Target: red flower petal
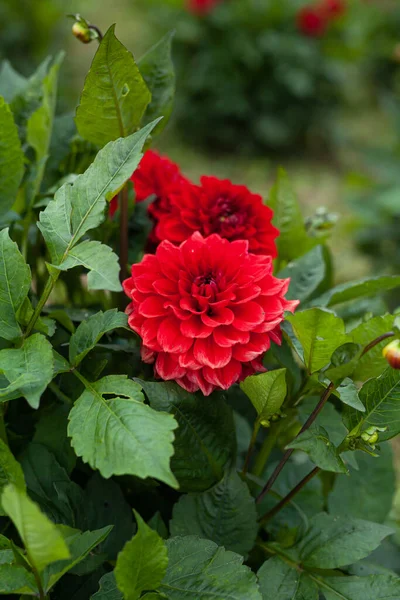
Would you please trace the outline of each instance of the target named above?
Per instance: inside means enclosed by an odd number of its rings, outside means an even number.
[[[181,353],[185,352],[189,349],[193,342],[192,340],[183,336],[180,331],[180,322],[175,316],[170,316],[162,321],[157,333],[157,339],[163,351],[168,352]]]
[[[193,351],[194,352],[194,356],[198,363],[213,368],[220,368],[225,366],[230,361],[232,354],[231,348],[221,347],[216,344],[212,335],[210,338],[196,340]]]
[[[193,315],[188,319],[181,322],[180,327],[181,332],[185,337],[194,338],[205,338],[209,336],[212,332],[212,328],[204,324],[199,316]]]
[[[147,317],[158,317],[166,315],[168,311],[164,306],[164,298],[157,296],[148,296],[144,301],[140,303],[138,307],[138,311],[142,316]]]

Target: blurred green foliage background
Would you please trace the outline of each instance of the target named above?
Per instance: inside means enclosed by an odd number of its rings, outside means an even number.
[[[159,149],[180,164],[184,172],[196,179],[202,174],[212,174],[248,185],[254,191],[266,195],[274,179],[278,165],[283,164],[290,173],[308,215],[312,217],[320,206],[340,216],[332,236],[337,280],[361,276],[370,271],[395,272],[400,267],[400,110],[400,4],[395,0],[344,0],[344,11],[329,22],[322,34],[314,35],[303,31],[298,18],[304,8],[314,10],[319,2],[311,0],[219,0],[207,14],[195,14],[190,8],[190,0],[44,0],[0,0],[0,58],[7,60],[24,75],[29,75],[47,54],[65,48],[66,56],[61,73],[61,94],[58,105],[59,112],[74,110],[97,44],[82,45],[71,33],[72,21],[66,18],[66,13],[80,13],[103,31],[116,22],[118,38],[138,57],[167,31],[175,30],[174,58],[177,71],[177,97],[173,119],[159,142]]]

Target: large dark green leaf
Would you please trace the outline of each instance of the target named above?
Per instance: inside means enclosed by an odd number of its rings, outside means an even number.
[[[170,415],[156,411],[144,404],[140,386],[124,376],[115,375],[106,377],[89,385],[76,402],[70,413],[68,432],[77,455],[107,478],[113,475],[122,475],[131,474],[142,478],[153,477],[161,480],[173,487],[177,487],[177,482],[170,468],[170,458],[173,453],[174,430],[177,426],[175,419]]]
[[[123,596],[122,592],[118,589],[115,578],[114,572],[110,572],[112,573],[108,573],[101,578],[99,584],[100,584],[100,588],[98,592],[91,596],[91,600],[123,600]]]
[[[182,496],[174,508],[173,517],[170,523],[171,536],[177,536],[194,535],[211,540],[229,550],[245,555],[251,550],[254,545],[258,530],[257,517],[254,498],[250,494],[247,486],[240,478],[235,471],[231,470],[225,474],[224,478],[219,483],[209,490],[200,494],[191,494]]]
[[[12,207],[16,198],[19,186],[21,182],[24,170],[24,156],[18,136],[18,131],[14,121],[13,116],[9,107],[0,95],[0,128],[1,132],[0,139],[0,214],[3,215]]]
[[[320,513],[311,519],[309,529],[305,535],[290,552],[299,557],[302,564],[308,568],[333,569],[349,565],[369,555],[379,545],[382,540],[393,532],[391,528],[378,524],[363,520]]]
[[[21,330],[17,320],[17,313],[22,306],[30,288],[31,280],[31,275],[30,270],[18,248],[17,244],[10,239],[8,229],[5,229],[0,232],[0,337],[9,340],[13,340],[21,335]]]
[[[67,431],[69,408],[66,404],[54,404],[40,411],[39,419],[36,424],[36,429],[33,441],[46,447],[55,457],[60,465],[66,469],[67,473],[71,473],[76,463],[76,456],[71,446],[69,438],[67,436]]]
[[[329,577],[323,578],[317,577],[316,580],[320,581],[320,588],[324,595],[326,600],[398,600],[400,597],[400,578],[387,575],[372,575],[367,577]]]
[[[138,600],[142,592],[158,589],[165,575],[168,563],[167,548],[162,538],[146,524],[135,510],[135,515],[138,526],[138,530],[134,537],[130,541],[126,543],[122,551],[119,553],[114,573],[119,589],[123,592],[125,600]]]
[[[175,75],[171,52],[172,41],[174,33],[170,32],[151,48],[138,62],[141,74],[151,94],[151,101],[146,110],[144,117],[144,123],[148,123],[161,116],[163,117],[162,121],[158,125],[154,133],[160,133],[165,127],[172,113],[175,90]]]
[[[296,299],[303,303],[310,297],[324,280],[326,273],[326,268],[322,246],[317,246],[296,260],[290,263],[281,271],[276,275],[280,278],[290,278],[290,283],[288,291],[286,295],[286,299]]]
[[[98,48],[85,82],[84,87],[76,115],[76,123],[80,136],[101,147],[110,141],[132,134],[139,126],[145,110],[151,99],[151,95],[143,79],[132,55],[116,37],[114,31],[116,26],[112,25],[105,34]]]
[[[309,578],[305,572],[298,571],[278,557],[273,557],[262,565],[258,572],[259,585],[263,600],[318,600],[319,595],[317,585]]]
[[[0,594],[26,594],[30,596],[33,595],[37,596],[38,590],[33,574],[28,572],[24,567],[16,564],[0,564]]]
[[[179,482],[181,491],[204,491],[220,480],[223,475],[225,466],[232,458],[235,446],[234,424],[231,410],[221,397],[203,398],[189,393],[176,384],[171,382],[157,383],[138,380],[150,401],[151,406],[157,410],[172,413],[179,425],[179,429],[175,432],[174,455],[171,461],[171,467]]]
[[[400,286],[400,276],[378,276],[380,277],[366,278],[361,280],[353,281],[341,284],[333,288],[311,302],[314,306],[327,307],[363,297],[385,292]]]
[[[395,474],[393,464],[393,454],[389,443],[383,443],[380,447],[380,457],[373,457],[363,452],[357,452],[358,469],[350,467],[350,477],[337,477],[332,490],[328,497],[328,507],[330,513],[339,515],[371,520],[380,523],[384,522],[390,511],[395,490]]]
[[[296,437],[291,443],[287,445],[287,448],[301,450],[307,453],[312,461],[314,463],[323,470],[339,473],[347,473],[347,469],[336,448],[329,439],[329,436],[325,429],[319,426],[313,426]]]
[[[71,365],[76,366],[80,363],[90,350],[93,349],[104,334],[114,329],[127,326],[127,316],[123,313],[117,311],[117,309],[111,309],[104,313],[101,311],[91,316],[80,324],[75,333],[70,337],[69,358]]]
[[[400,433],[400,372],[389,367],[377,378],[371,379],[366,382],[361,389],[359,394],[360,398],[366,409],[363,413],[350,408],[346,409],[344,421],[349,431],[349,435],[356,438],[363,431],[369,427],[374,426],[387,429],[379,434],[379,440],[382,441],[388,440]]]
[[[261,600],[255,574],[247,567],[243,565],[243,557],[217,546],[214,542],[193,536],[171,538],[167,541],[168,557],[169,561],[166,575],[158,591],[165,593],[169,600],[184,600],[190,598],[208,600],[216,599],[243,600]]]

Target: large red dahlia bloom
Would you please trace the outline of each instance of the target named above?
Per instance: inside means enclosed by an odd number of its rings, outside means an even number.
[[[271,224],[273,213],[270,208],[264,205],[261,196],[251,193],[246,186],[232,184],[229,180],[220,180],[214,177],[202,176],[200,187],[188,182],[180,186],[179,190],[170,194],[170,207],[160,218],[155,230],[158,238],[177,244],[181,243],[196,231],[206,236],[216,233],[229,240],[249,240],[249,252],[276,257],[275,239],[279,234],[278,230]]]
[[[272,276],[272,258],[249,253],[247,240],[230,242],[216,234],[205,239],[197,232],[178,247],[167,241],[160,243],[155,255],[145,255],[141,263],[132,266],[132,276],[124,281],[124,291],[132,301],[127,308],[129,326],[142,338],[142,360],[154,364],[155,375],[165,380],[175,380],[184,388],[191,392],[200,390],[207,396],[215,389],[227,389],[234,383],[255,372],[264,370],[261,359],[271,342],[281,343],[280,325],[285,310],[293,311],[299,302],[284,299],[290,280],[280,280]]]
[[[186,181],[177,165],[166,157],[159,154],[151,150],[147,150],[141,160],[139,165],[130,178],[134,185],[136,198],[136,202],[143,202],[151,196],[155,197],[153,202],[149,207],[149,213],[156,222],[164,212],[169,209],[169,195],[171,191],[175,190],[181,181]],[[114,197],[110,204],[110,216],[113,216],[118,207],[118,198]]]
[[[325,11],[326,10],[319,5],[317,6],[305,6],[297,13],[297,24],[300,31],[305,35],[309,37],[320,37],[324,35],[328,26],[329,18]]]
[[[187,0],[187,6],[188,10],[194,14],[199,15],[204,15],[208,14],[213,11],[216,6],[222,2],[222,0]]]

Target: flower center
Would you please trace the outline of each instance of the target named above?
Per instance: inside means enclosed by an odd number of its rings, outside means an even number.
[[[215,231],[224,233],[224,235],[228,235],[230,229],[235,228],[244,224],[246,220],[246,211],[236,203],[234,199],[225,197],[221,197],[216,200],[214,208],[214,221]]]
[[[197,276],[194,280],[192,286],[192,294],[195,296],[200,296],[205,297],[211,300],[215,299],[215,297],[218,292],[218,285],[215,277],[213,273],[208,273],[206,274]]]

